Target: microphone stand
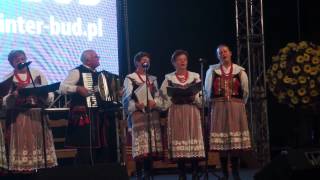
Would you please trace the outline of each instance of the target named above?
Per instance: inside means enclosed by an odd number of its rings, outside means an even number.
[[[47,153],[46,148],[45,131],[45,125],[44,120],[45,122],[44,115],[44,111],[43,107],[41,107],[40,114],[41,119],[42,133],[42,138],[43,148],[44,164],[45,168],[47,168]],[[33,88],[36,88],[36,86],[30,70],[29,65],[26,65],[27,70],[27,74],[28,73],[30,77],[32,82]]]
[[[146,86],[146,94],[147,102],[146,106],[147,120],[147,125],[146,123],[148,134],[148,159],[150,162],[150,174],[151,180],[153,180],[152,165],[152,144],[151,137],[152,139],[151,132],[151,127],[150,123],[151,117],[151,109],[149,107],[149,88],[148,83],[149,79],[148,74],[147,72],[149,67],[147,66],[143,66],[146,78],[145,82]]]
[[[92,107],[88,107],[89,128],[89,146],[90,160],[90,164],[93,168],[94,164],[93,155],[92,138],[92,122],[94,119],[93,110],[92,112]],[[93,101],[91,97],[90,96],[90,101],[92,105],[93,103]]]
[[[27,66],[26,64],[27,72],[30,76],[33,86],[34,89],[36,87],[34,81],[33,76],[32,78],[31,72],[28,64]]]
[[[204,180],[208,180],[209,178],[209,167],[208,162],[209,156],[208,158],[209,150],[209,135],[208,119],[206,122],[205,117],[205,106],[204,87],[204,67],[205,59],[200,58],[199,60],[200,64],[201,71],[200,75],[201,83],[201,94],[202,92],[201,99],[202,103],[201,104],[201,116],[203,131],[204,140],[205,152],[205,164]],[[219,179],[221,178],[221,177],[214,173],[212,174]],[[209,110],[208,113],[209,115]]]

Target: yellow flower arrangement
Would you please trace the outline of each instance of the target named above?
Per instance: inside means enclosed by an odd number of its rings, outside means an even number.
[[[277,73],[277,77],[278,79],[282,79],[283,75],[282,71],[279,70]]]
[[[298,95],[300,96],[304,96],[306,93],[306,89],[305,88],[302,88],[298,89]]]
[[[284,49],[283,47],[280,51],[284,54],[288,53],[290,50],[290,48],[286,47]]]
[[[298,47],[297,46],[297,44],[295,43],[289,43],[288,42],[287,47],[292,48]]]
[[[281,55],[280,57],[280,61],[285,61],[287,57],[286,55]]]
[[[299,98],[295,96],[294,95],[291,99],[291,101],[294,105],[298,104],[299,100]]]
[[[297,57],[296,60],[298,63],[303,63],[304,61],[304,56],[301,55]]]
[[[297,85],[298,83],[297,79],[292,79],[291,81],[291,85]]]
[[[306,49],[308,46],[307,42],[305,41],[303,41],[299,43],[298,48],[302,49]]]
[[[318,70],[317,67],[311,67],[310,74],[310,75],[315,76],[318,74]]]
[[[275,78],[272,79],[272,84],[276,85],[275,84],[277,83],[277,79]]]
[[[306,96],[305,96],[303,97],[302,98],[302,103],[306,104],[310,102],[310,97]]]
[[[304,61],[309,61],[310,59],[310,55],[305,53],[304,56]]]
[[[316,84],[315,80],[310,80],[309,83],[309,87],[311,88],[315,88]]]
[[[279,103],[289,104],[289,106],[294,108],[299,107],[307,107],[319,103],[320,89],[320,46],[306,41],[296,43],[294,42],[289,43],[284,47],[280,49],[278,53],[274,56],[272,56],[271,64],[267,71],[267,80],[269,89],[272,93],[277,99]]]
[[[320,59],[319,58],[315,56],[315,57],[312,58],[312,64],[316,65],[320,63]]]
[[[293,97],[294,95],[294,91],[290,89],[287,91],[287,93],[289,97]]]
[[[299,75],[298,80],[300,84],[305,84],[307,82],[307,78],[304,76],[300,76]]]
[[[310,73],[311,71],[311,65],[310,64],[306,64],[306,66],[305,64],[303,68],[306,73]]]
[[[279,61],[279,57],[277,56],[273,56],[272,59],[273,62],[275,62]]]
[[[315,53],[313,52],[315,51],[311,48],[307,48],[306,51],[306,53],[311,54]]]
[[[281,70],[282,69],[286,68],[286,61],[281,61],[279,67],[280,65]]]
[[[272,69],[274,71],[276,71],[278,69],[279,65],[277,64],[273,64]]]
[[[314,97],[319,95],[319,92],[316,90],[311,90],[310,95]]]
[[[290,78],[287,76],[285,76],[285,78],[283,80],[284,83],[289,84],[291,83],[291,78]]]
[[[292,67],[292,71],[294,74],[298,74],[301,70],[300,66],[294,66]]]

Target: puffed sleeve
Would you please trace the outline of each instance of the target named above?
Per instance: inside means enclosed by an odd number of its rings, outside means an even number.
[[[122,99],[122,103],[124,107],[124,109],[126,113],[131,113],[135,111],[136,111],[135,103],[133,99],[132,98],[132,93],[133,87],[132,82],[127,76],[124,81],[124,93]]]
[[[161,102],[160,104],[161,110],[165,111],[166,110],[171,106],[172,102],[171,103],[171,98],[168,96],[167,91],[168,84],[168,80],[167,75],[162,83],[159,93],[162,101]]]
[[[204,90],[205,95],[204,98],[205,96],[205,101],[207,105],[208,105],[210,101],[210,97],[212,89],[212,76],[213,70],[210,68],[209,68],[206,73],[205,81],[205,85]]]
[[[195,96],[195,100],[194,103],[200,108],[202,104],[201,93],[203,92],[199,91]],[[195,73],[195,76],[194,74],[196,81],[197,82],[201,82],[201,80],[199,74]]]
[[[248,77],[245,71],[241,70],[243,71],[240,71],[241,89],[242,87],[243,95],[243,99],[245,103],[247,102],[249,95],[248,79]]]

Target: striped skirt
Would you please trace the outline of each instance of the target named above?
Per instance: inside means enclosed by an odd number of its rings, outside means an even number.
[[[52,133],[47,124],[48,117],[44,115],[45,125],[44,123],[45,133],[44,137],[45,139],[45,146],[43,143],[43,136],[41,120],[41,108],[33,108],[31,109],[22,109],[14,110],[10,111],[9,116],[9,126],[6,133],[8,133],[9,140],[8,144],[9,148],[8,150],[9,158],[9,170],[14,171],[31,171],[45,167],[44,147],[46,151],[47,167],[52,167],[57,166],[57,160],[54,145]]]
[[[236,150],[251,149],[251,142],[246,112],[245,105],[241,99],[235,99],[227,100],[223,98],[215,99],[214,98],[211,109],[210,141],[210,150],[222,151],[227,150]]]
[[[142,159],[148,157],[149,154],[150,156],[150,151],[149,145],[151,142],[151,155],[155,157],[158,157],[162,155],[163,149],[162,141],[161,137],[161,133],[159,117],[159,112],[155,111],[149,113],[150,125],[149,123],[150,127],[149,132],[148,131],[147,123],[148,119],[148,114],[140,111],[137,111],[132,114],[132,155],[134,159]],[[150,132],[151,138],[149,142],[149,139],[149,134]]]
[[[200,112],[198,108],[194,105],[184,104],[182,105],[172,104],[169,109],[168,116],[168,128],[167,130],[168,142],[169,158],[174,159],[197,158],[204,158],[205,154],[203,136],[201,122]]]
[[[6,154],[5,147],[5,143],[3,134],[2,125],[0,121],[0,169],[6,169],[8,168]]]

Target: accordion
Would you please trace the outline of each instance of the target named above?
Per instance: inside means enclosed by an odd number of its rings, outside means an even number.
[[[83,78],[84,86],[85,87],[92,93],[88,96],[86,98],[87,107],[98,107],[98,103],[97,99],[101,100],[101,104],[104,105],[117,105],[121,104],[121,98],[119,93],[121,90],[121,84],[119,76],[110,73],[106,71],[100,71],[98,77],[98,82],[96,86],[94,86],[92,75],[91,73],[82,73]],[[99,98],[96,97],[99,96]]]
[[[98,91],[103,102],[107,102],[115,104],[119,104],[121,102],[121,98],[119,93],[121,90],[121,84],[119,76],[112,74],[106,71],[101,71],[98,77]]]

